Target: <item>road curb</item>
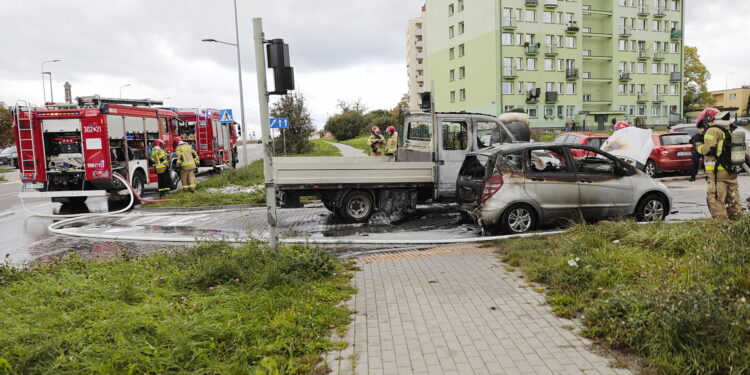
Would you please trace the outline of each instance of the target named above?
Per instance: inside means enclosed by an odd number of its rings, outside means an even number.
[[[265,205],[258,205],[243,204],[239,205],[226,205],[212,206],[190,207],[151,207],[137,206],[134,210],[134,212],[185,212],[204,211],[227,210],[235,210],[252,209],[265,208]]]

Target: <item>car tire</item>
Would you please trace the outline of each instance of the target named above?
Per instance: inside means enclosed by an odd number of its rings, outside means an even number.
[[[503,234],[519,234],[526,233],[536,228],[538,224],[538,216],[535,210],[530,206],[526,204],[517,204],[510,207],[503,212],[500,222],[500,228]]]
[[[643,171],[645,173],[650,177],[654,178],[655,177],[659,174],[658,168],[656,164],[653,160],[649,159],[645,165]]]
[[[367,222],[374,211],[374,201],[371,195],[363,191],[355,190],[346,194],[342,202],[342,206],[338,210],[339,216],[348,223],[363,223]]]
[[[635,217],[638,222],[650,222],[661,221],[665,219],[668,213],[668,208],[666,200],[663,196],[656,194],[650,194],[643,197],[636,208]]]
[[[173,163],[169,171],[170,175],[170,190],[175,190],[177,189],[180,182],[180,176],[179,171],[176,166],[177,165]]]

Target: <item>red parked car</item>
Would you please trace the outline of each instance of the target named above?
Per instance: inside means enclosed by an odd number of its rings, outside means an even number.
[[[575,132],[563,133],[554,139],[553,143],[567,144],[587,145],[599,149],[609,137],[607,135],[591,133]],[[582,154],[586,151],[575,149],[577,150],[571,150],[571,155],[576,158],[582,158],[587,155]]]
[[[690,171],[692,163],[691,154],[692,146],[690,143],[690,135],[686,133],[653,133],[654,147],[644,167],[643,171],[650,176],[653,177],[663,172],[682,171]]]

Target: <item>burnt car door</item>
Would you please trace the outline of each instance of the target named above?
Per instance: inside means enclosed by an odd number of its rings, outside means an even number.
[[[546,221],[559,219],[572,218],[578,215],[579,194],[576,176],[570,160],[563,147],[541,147],[528,149],[525,153],[524,172],[524,189],[528,195],[542,210],[542,221]]]
[[[634,198],[632,182],[630,178],[619,173],[622,168],[622,162],[612,156],[591,148],[571,148],[571,152],[582,153],[588,156],[575,159],[574,163],[580,194],[580,207],[585,219],[597,219],[627,215]]]
[[[487,164],[490,163],[490,156],[480,154],[478,155],[467,155],[458,175],[456,186],[456,200],[459,205],[466,206],[476,206],[478,202],[483,189],[487,173],[487,168],[493,168]]]

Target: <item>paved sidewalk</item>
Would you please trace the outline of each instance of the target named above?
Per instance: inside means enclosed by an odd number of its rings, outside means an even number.
[[[344,144],[325,141],[328,143],[338,148],[340,151],[343,157],[365,157],[369,156],[361,150]]]
[[[356,312],[353,323],[344,338],[350,345],[343,352],[330,354],[327,360],[334,374],[554,374],[631,374],[628,370],[610,368],[611,359],[599,356],[588,350],[592,343],[569,330],[577,325],[572,321],[555,317],[544,303],[544,296],[527,287],[519,272],[507,272],[490,248],[480,248],[475,244],[433,249],[404,251],[372,256],[358,260],[361,271],[356,274],[354,283],[360,292],[348,303]]]

